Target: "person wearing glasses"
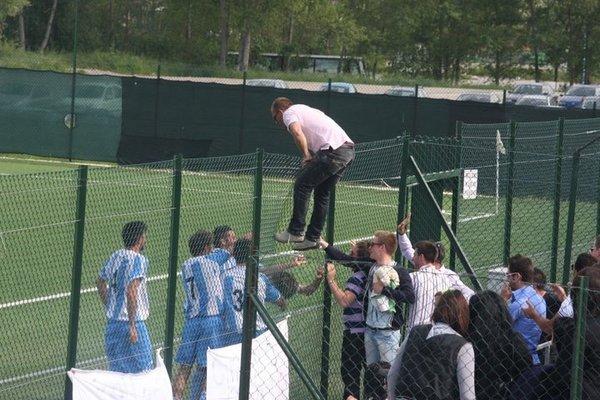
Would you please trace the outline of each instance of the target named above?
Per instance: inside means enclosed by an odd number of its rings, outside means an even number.
[[[532,285],[533,279],[533,264],[530,258],[517,254],[509,258],[508,263],[507,282],[501,290],[501,295],[507,303],[509,313],[512,319],[512,327],[514,332],[520,334],[524,340],[531,360],[531,366],[521,374],[511,386],[509,399],[528,399],[533,397],[536,383],[542,370],[542,366],[537,351],[537,347],[540,341],[542,331],[533,319],[529,318],[525,310],[531,308],[541,315],[546,315],[546,304],[544,300],[536,291]]]
[[[533,365],[539,365],[540,361],[537,353],[537,349],[542,331],[536,323],[525,314],[523,310],[532,306],[539,315],[546,315],[546,304],[542,297],[539,296],[532,285],[533,265],[530,258],[518,254],[509,258],[508,262],[507,283],[502,289],[501,294],[506,301],[513,321],[513,330],[522,335],[526,343],[531,356]]]
[[[369,257],[376,261],[371,267],[367,276],[366,291],[363,298],[365,313],[365,327],[364,340],[367,366],[373,369],[382,364],[391,364],[396,356],[399,346],[401,336],[400,329],[404,322],[402,310],[402,304],[412,304],[415,300],[413,285],[407,270],[403,268],[394,261],[393,257],[397,244],[395,234],[391,232],[381,231],[376,231],[370,243],[369,250]],[[385,287],[381,280],[373,279],[378,269],[387,266],[392,266],[399,275],[399,285],[394,288]],[[385,311],[380,311],[373,302],[369,300],[372,294],[383,295],[394,301],[395,307]],[[383,383],[378,386],[385,392]],[[384,399],[385,393],[380,396]]]
[[[354,159],[354,143],[346,133],[335,121],[320,110],[301,104],[294,104],[288,98],[280,97],[274,100],[271,106],[271,113],[275,123],[289,132],[299,149],[302,156],[301,168],[295,180],[293,196],[293,209],[291,218],[287,229],[275,235],[275,240],[282,243],[293,243],[293,250],[305,250],[317,248],[322,229],[328,212],[330,193]],[[310,197],[314,190],[314,204],[310,223],[306,229],[306,218]]]

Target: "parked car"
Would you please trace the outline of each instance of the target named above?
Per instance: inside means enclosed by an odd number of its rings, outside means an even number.
[[[392,96],[407,97],[415,97],[415,87],[405,87],[398,86],[390,88],[384,94]],[[418,92],[418,97],[424,97],[425,95],[424,89],[421,87],[419,87]]]
[[[277,79],[250,79],[245,81],[247,86],[262,87],[270,87],[280,89],[288,89],[288,85],[285,81]]]
[[[573,85],[566,93],[566,94],[559,99],[559,105],[566,108],[581,108],[586,97],[600,96],[600,86],[594,85]]]
[[[595,108],[596,110],[600,109],[600,96],[591,96],[585,98],[582,104],[582,109],[593,109]],[[595,102],[595,107],[594,105]]]
[[[456,101],[471,101],[475,102],[494,103],[500,103],[499,97],[492,93],[462,93],[457,97]]]
[[[24,82],[2,82],[0,85],[0,108],[15,108],[28,106],[33,102],[38,101],[41,99],[51,99],[51,92],[49,88]]]
[[[356,88],[353,84],[345,82],[332,82],[331,85],[331,91],[333,92],[344,93],[357,93],[357,89]],[[319,90],[322,91],[328,91],[329,89],[329,85],[330,84],[326,83],[321,86]]]
[[[75,114],[83,112],[98,112],[114,114],[120,114],[122,109],[122,90],[120,85],[109,83],[104,83],[99,82],[95,83],[77,83],[75,90]],[[41,110],[56,112],[69,112],[71,105],[71,96],[65,94],[58,99],[52,98],[44,98],[31,101],[30,105],[34,108]]]
[[[506,99],[506,103],[516,103],[520,99],[525,96],[530,95],[537,95],[552,96],[554,95],[554,91],[551,85],[546,83],[529,83],[527,84],[519,84],[515,85],[514,89],[507,94]]]
[[[539,107],[556,107],[556,101],[553,97],[545,95],[524,95],[514,104],[519,105]]]

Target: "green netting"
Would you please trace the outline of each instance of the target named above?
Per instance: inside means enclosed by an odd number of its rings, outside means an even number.
[[[53,72],[4,69],[0,70],[0,118],[3,122],[0,128],[0,152],[19,153],[78,159],[115,161],[121,133],[122,92],[121,87],[121,79],[117,77],[78,75],[75,87],[75,121],[71,141],[70,120],[72,89],[72,76]]]
[[[0,223],[0,247],[6,275],[0,284],[0,326],[7,327],[0,339],[0,346],[7,349],[0,364],[0,399],[55,399],[63,396],[76,204],[78,184],[76,171],[0,177],[0,213],[5,216]],[[147,323],[153,348],[171,346],[165,341],[174,167],[173,161],[120,168],[90,168],[88,177],[77,364],[81,368],[105,368],[104,330],[105,316],[94,285],[100,268],[111,252],[121,247],[120,230],[126,221],[141,220],[149,224],[148,239],[150,314]],[[502,273],[493,269],[502,266],[505,247],[505,218],[508,177],[505,154],[496,166],[496,131],[508,149],[508,125],[463,125],[462,142],[455,139],[409,138],[409,151],[423,172],[447,223],[456,223],[458,240],[483,287],[497,288]],[[323,363],[329,365],[328,392],[333,398],[341,395],[342,308],[332,301],[330,308],[323,300],[323,282],[314,281],[326,258],[322,250],[305,251],[305,263],[292,263],[297,254],[273,240],[273,234],[286,227],[291,211],[293,181],[301,162],[297,156],[264,153],[260,251],[260,271],[279,265],[293,276],[296,294],[289,299],[285,312],[268,304],[268,312],[278,321],[289,314],[290,345],[317,386],[321,383]],[[370,238],[375,230],[394,231],[398,212],[399,184],[402,174],[408,174],[408,210],[414,211],[410,231],[412,239],[439,238],[446,249],[445,265],[456,267],[466,285],[474,287],[466,264],[450,255],[450,238],[441,231],[434,204],[416,183],[414,170],[402,168],[403,138],[358,144],[354,162],[336,188],[334,243],[347,252],[352,241]],[[181,214],[177,267],[190,257],[187,240],[198,229],[213,230],[216,225],[230,225],[239,238],[252,230],[258,153],[237,156],[184,159],[182,177]],[[557,122],[517,125],[514,154],[514,196],[512,200],[511,253],[519,252],[531,256],[536,266],[547,272],[551,257],[562,258],[563,253],[551,254],[556,155]],[[599,168],[596,144],[582,154],[572,255],[586,251],[596,232]],[[595,137],[597,120],[565,122],[564,166],[571,160],[569,152]],[[294,399],[308,399],[308,389],[290,366],[290,384],[273,389]],[[181,348],[183,286],[179,276],[177,281],[173,353]],[[564,246],[565,226],[570,180],[563,176],[559,249]],[[330,337],[323,348],[323,318],[331,311]],[[338,264],[336,280],[341,287],[352,271]],[[478,170],[478,177],[469,176],[464,170]],[[254,359],[254,365],[271,362],[267,359]],[[469,192],[475,182],[479,186],[476,193]],[[318,285],[312,295],[310,284]],[[496,181],[500,189],[496,197]]]
[[[11,399],[55,399],[63,395],[65,351],[67,342],[66,329],[68,325],[70,284],[77,186],[77,174],[71,171],[54,173],[7,176],[0,177],[0,209],[3,216],[0,226],[0,252],[3,263],[4,276],[0,284],[0,324],[2,331],[0,342],[2,349],[0,373],[0,398]]]

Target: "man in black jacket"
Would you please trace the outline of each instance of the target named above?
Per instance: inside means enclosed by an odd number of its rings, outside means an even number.
[[[376,261],[370,268],[367,280],[366,293],[364,304],[366,321],[365,339],[366,359],[367,365],[383,362],[392,363],[395,357],[400,343],[400,328],[404,322],[402,311],[402,303],[413,304],[415,297],[411,279],[407,270],[396,264],[393,257],[397,245],[395,233],[383,231],[375,231],[369,251],[370,257]],[[372,279],[378,269],[387,266],[392,266],[399,275],[399,284],[396,288],[385,287],[381,281]],[[387,311],[380,311],[373,302],[368,300],[373,295],[382,295],[395,302],[395,307]]]

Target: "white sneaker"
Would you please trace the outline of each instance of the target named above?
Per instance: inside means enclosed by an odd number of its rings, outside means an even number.
[[[307,240],[309,239],[304,239],[304,240],[300,242],[294,243],[293,248],[293,250],[299,251],[303,251],[312,249],[316,249],[319,247],[319,243],[315,241]]]
[[[287,230],[282,232],[276,233],[274,237],[277,242],[283,243],[287,243],[294,242],[292,243],[300,242],[304,241],[304,234],[298,235],[294,235],[290,233]]]

